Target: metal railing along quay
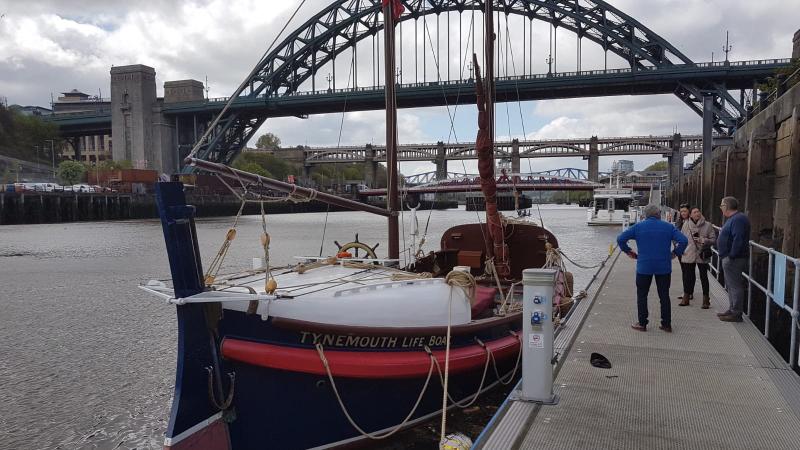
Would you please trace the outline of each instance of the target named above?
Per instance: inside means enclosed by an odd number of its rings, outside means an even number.
[[[789,256],[774,249],[757,243],[751,240],[749,244],[748,271],[742,274],[747,283],[747,296],[746,315],[750,318],[753,311],[753,300],[754,288],[761,292],[765,297],[765,310],[763,334],[768,340],[770,335],[770,321],[773,303],[791,315],[790,327],[789,364],[793,369],[797,367],[798,355],[797,343],[798,317],[800,313],[800,259]],[[753,272],[754,264],[754,252],[766,253],[768,258],[766,286],[759,282]],[[712,248],[712,259],[709,266],[716,279],[724,286],[724,275],[720,267],[721,262],[717,248]],[[787,281],[793,276],[791,299],[791,305],[787,305]],[[714,227],[719,233],[719,227]]]
[[[747,272],[742,273],[747,285],[747,301],[745,314],[751,319],[753,311],[753,297],[756,292],[760,292],[765,296],[764,317],[764,325],[762,333],[769,341],[771,329],[770,319],[774,303],[779,308],[787,312],[791,318],[790,325],[789,364],[792,369],[798,369],[798,358],[797,333],[800,322],[798,318],[800,314],[800,259],[788,255],[750,240],[749,244],[748,267]],[[767,270],[765,285],[758,281],[754,271],[754,256],[756,252],[767,255]],[[712,256],[709,268],[714,277],[720,285],[725,286],[724,274],[720,266],[721,262],[717,248],[712,246]],[[667,217],[672,218],[676,212],[673,208],[665,207]],[[718,235],[722,227],[713,224]],[[787,295],[787,286],[791,286],[791,295]],[[787,299],[791,299],[791,304],[787,304]]]

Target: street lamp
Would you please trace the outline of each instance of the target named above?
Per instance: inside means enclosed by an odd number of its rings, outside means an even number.
[[[48,140],[43,141],[46,142],[50,142],[51,146],[51,152],[52,166],[53,176],[55,177],[56,172],[55,167],[55,159],[54,144],[54,140],[50,139]]]

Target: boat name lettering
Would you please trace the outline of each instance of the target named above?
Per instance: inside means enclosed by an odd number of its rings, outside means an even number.
[[[446,336],[420,336],[412,337],[408,336],[402,337],[345,335],[309,332],[301,331],[300,344],[319,344],[330,347],[369,348],[421,348],[425,346],[442,346],[446,344]]]

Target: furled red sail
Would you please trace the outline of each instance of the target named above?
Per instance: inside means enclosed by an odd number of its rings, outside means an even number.
[[[382,7],[391,6],[392,11],[394,20],[398,20],[404,11],[406,9],[400,0],[382,0]]]
[[[497,207],[496,192],[497,194],[494,166],[493,144],[490,130],[492,125],[488,120],[485,89],[477,60],[477,56],[473,53],[473,61],[476,77],[476,93],[478,112],[478,132],[476,140],[476,153],[478,157],[478,167],[482,192],[485,199],[485,207],[489,234],[492,241],[491,249],[494,257],[495,270],[501,278],[507,278],[510,273],[508,245],[505,243],[503,227]]]

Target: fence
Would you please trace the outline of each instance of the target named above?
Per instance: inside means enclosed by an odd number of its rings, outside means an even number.
[[[747,285],[747,316],[750,317],[752,313],[754,288],[765,295],[764,336],[770,338],[770,322],[773,303],[788,313],[791,317],[790,326],[789,364],[792,368],[796,367],[798,357],[797,342],[798,317],[800,313],[800,259],[791,257],[771,248],[759,244],[753,241],[749,241],[748,271],[742,273]],[[756,252],[767,254],[768,260],[765,286],[757,280],[753,270],[754,264],[754,256]],[[717,280],[723,282],[720,278],[721,272],[719,255],[716,248],[712,248],[712,262],[710,266]],[[793,272],[793,279],[792,284],[791,305],[786,304],[788,280]]]
[[[800,314],[800,258],[795,258],[784,254],[774,249],[759,244],[751,240],[749,244],[748,269],[743,274],[747,287],[746,315],[752,318],[753,308],[753,297],[756,292],[761,292],[765,298],[763,335],[769,339],[771,328],[771,315],[774,304],[789,314],[791,318],[790,323],[789,364],[795,370],[798,366],[797,330],[800,325],[798,318]],[[717,247],[712,247],[712,256],[709,268],[715,279],[723,286],[725,285],[724,272],[720,267],[721,263]],[[754,272],[754,255],[758,254],[767,254],[767,269],[765,282],[762,284]],[[677,211],[668,207],[663,207],[665,220],[672,220]],[[788,286],[792,289],[790,306],[786,301],[788,297]],[[719,235],[720,227],[714,225],[715,229]]]

